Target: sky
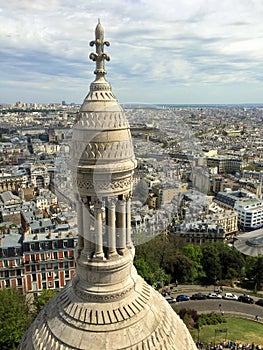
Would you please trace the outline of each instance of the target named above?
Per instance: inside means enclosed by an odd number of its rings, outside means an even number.
[[[263,0],[92,0],[0,0],[0,103],[13,103],[17,101],[42,103],[59,102],[64,100],[68,103],[82,103],[89,90],[89,85],[95,78],[94,72],[95,64],[89,58],[89,54],[95,50],[88,43],[95,38],[94,32],[99,18],[105,32],[105,39],[112,44],[104,50],[112,59],[105,64],[107,72],[106,79],[111,83],[112,89],[120,103],[220,104],[263,103]]]

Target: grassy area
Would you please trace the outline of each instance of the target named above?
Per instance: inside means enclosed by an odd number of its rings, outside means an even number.
[[[214,343],[214,339],[216,343],[224,341],[225,339],[231,341],[236,341],[239,343],[253,343],[263,346],[263,324],[248,320],[235,318],[226,318],[226,323],[215,325],[204,326],[200,331],[200,341],[207,344],[211,342]],[[197,330],[193,330],[191,333],[195,342],[198,338],[198,334]],[[217,333],[215,338],[215,329],[227,329],[227,333]]]

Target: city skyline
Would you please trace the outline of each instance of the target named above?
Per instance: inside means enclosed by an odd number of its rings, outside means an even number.
[[[106,66],[108,74],[107,79],[112,85],[113,91],[122,103],[222,104],[234,103],[262,103],[262,71],[263,49],[262,35],[263,31],[263,3],[259,0],[242,1],[226,0],[220,2],[199,0],[185,2],[165,0],[157,3],[136,0],[124,1],[118,0],[111,2],[110,9],[107,1],[79,1],[75,3],[59,0],[46,2],[41,0],[20,2],[15,0],[10,3],[3,3],[0,8],[2,61],[1,68],[1,103],[13,103],[17,101],[44,103],[61,101],[81,103],[85,97],[94,69],[94,64],[88,60],[89,54],[95,50],[89,46],[89,38],[93,37],[94,27],[99,17],[102,24],[106,28],[105,39],[113,43],[105,50],[112,59]]]

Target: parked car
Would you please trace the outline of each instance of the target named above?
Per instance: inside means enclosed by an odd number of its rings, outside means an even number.
[[[252,304],[254,303],[253,297],[252,299],[249,295],[241,295],[238,297],[238,301],[245,303]]]
[[[176,297],[176,301],[178,302],[182,301],[186,301],[190,300],[190,297],[187,295],[179,295]]]
[[[173,303],[176,302],[176,298],[171,297],[168,293],[167,295],[164,296],[165,300],[169,303]]]
[[[193,300],[202,300],[207,299],[207,296],[205,294],[201,293],[196,293],[192,295],[190,299]]]
[[[226,293],[223,295],[223,299],[232,300],[238,300],[238,296],[232,293]]]
[[[222,295],[214,292],[210,292],[207,296],[208,298],[215,299],[222,299]]]
[[[256,305],[263,306],[263,299],[258,299],[255,303]]]

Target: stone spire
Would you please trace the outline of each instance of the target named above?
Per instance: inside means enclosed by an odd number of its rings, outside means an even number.
[[[104,60],[110,61],[110,57],[105,53],[104,52],[104,45],[109,46],[111,45],[108,41],[104,41],[104,30],[102,26],[99,21],[96,27],[95,34],[95,40],[90,42],[90,46],[96,46],[96,53],[91,53],[89,58],[96,62],[96,69],[93,74],[96,74],[96,80],[100,80],[103,79],[105,74],[107,73],[104,66]]]
[[[96,46],[96,53],[91,53],[90,58],[96,62],[95,81],[91,83],[89,92],[82,105],[73,129],[71,147],[71,165],[78,220],[78,244],[76,250],[76,270],[71,282],[46,305],[25,335],[18,349],[23,350],[41,349],[46,350],[67,350],[71,349],[108,350],[120,349],[133,350],[192,350],[196,348],[186,327],[164,298],[139,276],[133,264],[134,250],[131,238],[131,209],[132,177],[136,165],[129,125],[124,113],[105,78],[104,60],[110,60],[103,50],[104,45],[109,46],[108,42],[104,40],[104,30],[99,22],[95,31],[95,40],[90,43]]]

